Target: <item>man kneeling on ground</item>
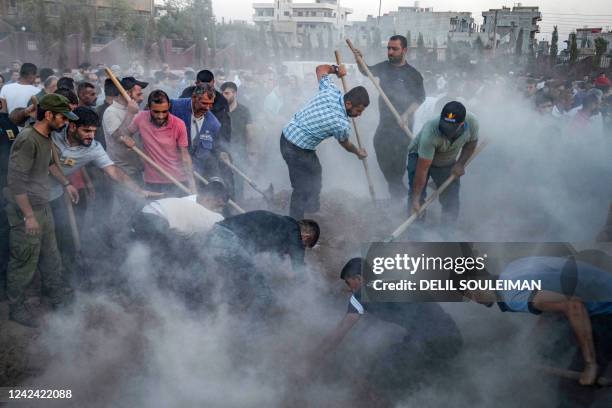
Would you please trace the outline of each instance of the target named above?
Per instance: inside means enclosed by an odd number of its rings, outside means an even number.
[[[223,290],[226,299],[239,300],[240,304],[235,306],[242,310],[249,310],[255,313],[266,313],[274,303],[274,297],[265,277],[254,264],[253,257],[258,254],[269,253],[282,257],[289,256],[293,267],[293,276],[304,276],[298,273],[304,266],[305,249],[314,247],[318,240],[320,232],[318,224],[311,220],[298,220],[266,211],[254,211],[228,218],[215,226],[209,235],[205,248],[209,260],[220,273],[215,273],[216,277],[227,277]]]

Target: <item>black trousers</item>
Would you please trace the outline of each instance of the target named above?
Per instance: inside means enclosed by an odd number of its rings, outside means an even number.
[[[0,195],[0,301],[4,300],[6,293],[6,275],[9,257],[9,232],[10,228],[5,210],[5,204],[4,200]]]
[[[318,211],[320,207],[320,195],[322,184],[322,169],[316,151],[303,149],[296,146],[285,139],[284,135],[281,135],[280,146],[281,153],[288,167],[291,185],[293,189],[290,202],[290,210],[289,215],[293,218],[298,220],[303,219],[305,212],[313,213]]]
[[[397,124],[385,122],[380,124],[377,129],[373,139],[373,143],[378,164],[388,184],[389,193],[392,199],[399,199],[404,200],[407,196],[408,190],[403,181],[403,179],[406,169],[406,162],[408,154],[409,141],[407,136],[401,128]]]

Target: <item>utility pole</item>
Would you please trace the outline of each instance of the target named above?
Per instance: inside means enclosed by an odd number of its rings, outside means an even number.
[[[494,24],[493,37],[493,42],[492,46],[493,52],[493,56],[497,55],[496,54],[497,42],[496,36],[497,34],[498,16],[498,10],[495,10]]]

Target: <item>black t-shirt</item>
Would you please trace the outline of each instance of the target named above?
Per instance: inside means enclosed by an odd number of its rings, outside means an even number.
[[[443,310],[439,304],[435,303],[414,303],[392,302],[377,302],[361,303],[361,290],[353,294],[349,300],[347,313],[356,313],[362,315],[366,313],[371,314],[384,321],[396,324],[406,329],[406,337],[411,341],[429,341],[441,338],[456,338],[459,343],[461,340],[461,334],[455,322],[451,316]]]
[[[9,162],[10,150],[12,145],[19,132],[18,128],[9,119],[9,115],[6,113],[0,112],[0,202],[2,199],[2,189],[7,186],[8,160]]]
[[[401,66],[396,66],[387,61],[384,61],[369,68],[373,75],[379,78],[381,87],[399,113],[403,114],[413,102],[420,104],[425,100],[425,92],[423,78],[419,72],[413,67],[407,63]],[[379,99],[379,107],[381,124],[390,120],[395,124],[395,119],[381,97]]]
[[[235,110],[229,113],[231,119],[232,131],[232,139],[231,150],[232,154],[237,155],[239,159],[245,159],[247,151],[246,146],[246,142],[247,125],[252,124],[252,118],[249,109],[245,106],[241,104],[238,104]]]
[[[95,140],[102,144],[103,147],[106,151],[106,143],[105,136],[102,124],[102,120],[105,110],[111,105],[104,101],[102,105],[101,105],[96,108],[96,112],[98,116],[100,121],[99,125],[96,130],[95,136]]]
[[[304,265],[305,248],[302,241],[298,222],[293,218],[276,214],[268,211],[258,210],[227,218],[218,224],[230,230],[238,237],[245,247],[246,250],[252,253],[272,252],[281,255],[289,255],[295,268]]]

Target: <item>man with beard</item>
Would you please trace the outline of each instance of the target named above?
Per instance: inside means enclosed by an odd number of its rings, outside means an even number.
[[[97,99],[97,95],[96,88],[92,83],[88,82],[80,82],[77,87],[77,94],[79,102],[79,106],[88,107],[95,107]]]
[[[128,175],[113,163],[100,143],[94,139],[99,122],[99,117],[91,108],[79,107],[72,112],[78,116],[78,120],[70,120],[67,126],[63,129],[52,133],[52,139],[59,161],[60,172],[50,169],[55,179],[50,182],[51,187],[49,201],[55,221],[56,229],[56,238],[65,268],[71,273],[72,260],[75,254],[73,246],[67,210],[63,198],[62,186],[70,185],[69,177],[85,166],[91,164],[100,169],[111,179],[123,185],[138,195],[145,198],[158,196],[162,195],[141,189]]]
[[[228,188],[228,192],[232,195],[232,183],[221,170],[224,166],[219,165],[223,161],[230,161],[230,157],[227,151],[227,144],[220,136],[221,124],[212,111],[216,97],[215,90],[211,85],[204,84],[195,87],[190,98],[172,99],[171,104],[171,113],[183,121],[187,129],[189,151],[192,156],[193,166],[197,172],[207,178],[220,176]]]
[[[390,38],[387,46],[388,54],[388,61],[381,62],[368,68],[372,74],[380,79],[380,86],[398,111],[409,128],[412,128],[415,112],[425,99],[425,91],[422,76],[414,67],[407,63],[406,58],[408,50],[407,39],[399,34]],[[392,198],[402,200],[406,198],[407,191],[403,181],[406,163],[406,158],[410,141],[381,97],[379,101],[380,120],[373,141],[377,159],[380,168],[388,184],[389,192]],[[362,56],[361,52],[355,51],[358,55]],[[365,75],[364,71],[360,67],[360,71]]]
[[[253,137],[254,133],[254,124],[252,116],[248,107],[241,103],[238,103],[238,86],[233,82],[226,82],[221,86],[221,90],[229,105],[229,113],[232,124],[232,139],[229,148],[235,160],[246,168],[251,168],[255,161],[255,145]],[[245,181],[235,182],[236,197],[242,198],[244,190]]]
[[[349,141],[350,124],[349,118],[359,117],[370,103],[366,88],[360,86],[353,89],[343,96],[341,92],[332,81],[329,75],[334,74],[340,78],[346,75],[346,70],[345,66],[327,65],[321,65],[316,68],[316,73],[319,84],[319,92],[302,110],[295,114],[293,118],[283,130],[280,140],[281,153],[288,167],[291,185],[293,189],[290,204],[290,216],[295,219],[303,219],[305,212],[314,213],[319,211],[320,205],[319,199],[320,195],[322,178],[322,169],[316,153],[316,147],[327,138],[334,137],[345,150],[356,155],[360,159],[367,157],[367,152],[354,145]]]
[[[124,132],[123,142],[131,149],[136,142],[130,137],[139,131],[145,152],[152,160],[168,173],[181,182],[186,182],[192,192],[196,192],[191,158],[188,148],[188,137],[186,127],[182,120],[170,113],[170,99],[164,91],[156,90],[148,96],[148,103],[149,111],[140,112]],[[186,194],[148,163],[145,162],[144,175],[144,180],[148,189],[172,196],[179,197]]]
[[[211,111],[221,124],[220,137],[225,143],[231,143],[232,127],[229,112],[229,104],[223,95],[219,92],[215,90],[215,101],[211,109]],[[215,88],[215,78],[213,73],[208,70],[202,70],[198,72],[194,86],[190,86],[184,89],[179,98],[190,98],[193,94],[194,88],[203,85],[210,85],[214,90]]]
[[[49,298],[51,304],[56,307],[65,303],[70,293],[64,286],[62,279],[62,264],[55,237],[54,219],[48,202],[50,185],[48,175],[51,162],[51,131],[63,129],[68,119],[75,120],[79,118],[70,111],[68,100],[60,95],[50,94],[42,98],[37,109],[37,119],[33,126],[29,126],[22,131],[13,143],[8,165],[7,185],[3,193],[8,202],[6,209],[10,230],[10,252],[7,273],[7,293],[9,300],[9,319],[26,326],[36,327],[37,323],[33,315],[25,306],[25,291],[33,279],[37,267],[40,273],[43,294]],[[74,200],[77,191],[69,183],[64,186]]]
[[[440,118],[436,118],[426,123],[409,147],[408,164],[407,168],[410,188],[410,205],[413,212],[419,211],[426,198],[426,186],[430,176],[438,188],[452,175],[459,177],[464,176],[466,162],[474,152],[478,142],[479,132],[479,124],[475,116],[467,112],[465,106],[459,102],[453,101],[446,104],[442,110]],[[459,211],[459,200],[460,182],[458,178],[439,198],[446,223],[456,221]]]

